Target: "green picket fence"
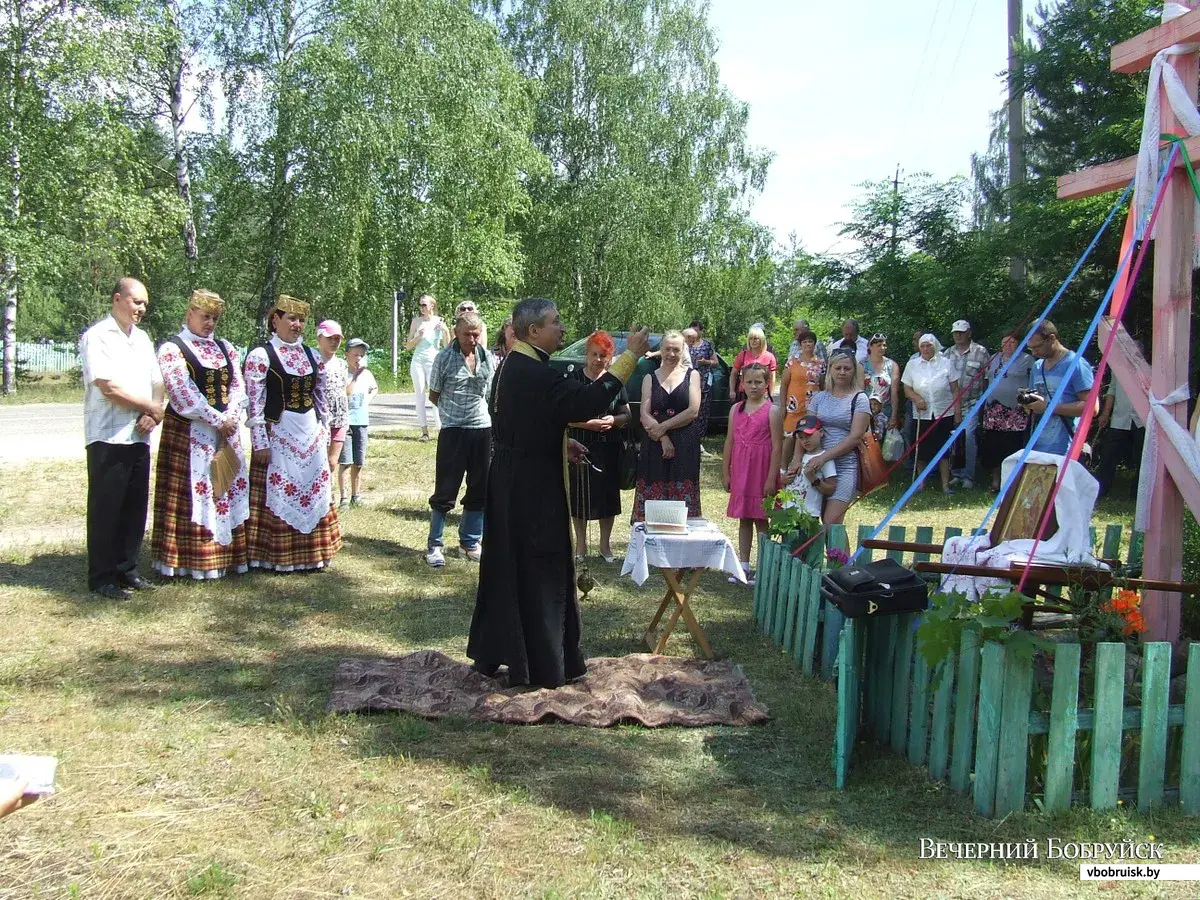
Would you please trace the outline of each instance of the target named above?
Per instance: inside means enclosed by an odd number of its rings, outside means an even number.
[[[1096,644],[1092,708],[1079,707],[1083,663],[1080,644],[1062,643],[1053,650],[1053,682],[1049,712],[1033,709],[1034,662],[993,641],[980,648],[973,634],[965,633],[959,650],[931,671],[916,647],[915,630],[924,613],[847,621],[841,635],[834,765],[838,787],[845,786],[855,745],[861,737],[883,744],[960,793],[972,793],[977,812],[997,818],[1022,809],[1031,796],[1047,813],[1067,810],[1075,801],[1099,810],[1115,807],[1119,798],[1130,797],[1144,810],[1176,797],[1187,815],[1200,815],[1200,644],[1190,645],[1184,704],[1169,704],[1170,643],[1144,643],[1141,692],[1136,705],[1127,705],[1124,643]],[[1038,791],[1030,781],[1038,775]]]
[[[1062,644],[1054,652],[1053,688],[1048,712],[1033,709],[1034,666],[997,643],[979,647],[967,633],[959,650],[931,671],[916,644],[915,631],[924,613],[848,621],[819,597],[827,546],[849,550],[846,531],[838,525],[797,559],[776,541],[761,543],[752,610],[759,628],[809,676],[837,680],[838,716],[832,758],[838,787],[846,786],[855,746],[865,738],[884,744],[959,792],[972,794],[978,812],[998,818],[1023,808],[1031,796],[1046,812],[1058,812],[1080,802],[1101,810],[1128,796],[1144,809],[1177,797],[1187,815],[1200,815],[1200,650],[1191,647],[1184,704],[1169,705],[1170,644],[1145,644],[1140,703],[1126,706],[1124,644],[1100,644],[1095,651],[1093,706],[1080,707],[1080,690],[1085,670],[1079,644]],[[1141,560],[1141,536],[1114,525],[1092,530],[1094,550],[1101,558]],[[928,554],[891,551],[886,555],[908,565],[929,558]],[[934,528],[918,525],[910,538],[915,543],[934,543]],[[886,536],[892,542],[908,542],[909,528],[892,525]],[[945,527],[941,540],[962,534],[961,528]],[[859,527],[858,543],[872,534],[872,527]]]
[[[753,596],[753,612],[760,630],[782,648],[802,671],[809,676],[832,680],[838,649],[838,637],[845,619],[836,608],[828,607],[821,599],[819,591],[826,545],[847,549],[845,529],[837,525],[825,538],[820,538],[799,558],[793,557],[785,546],[775,541],[760,541],[757,573]]]

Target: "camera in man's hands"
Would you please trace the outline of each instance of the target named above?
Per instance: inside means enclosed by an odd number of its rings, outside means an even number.
[[[1041,399],[1041,395],[1032,389],[1025,388],[1017,391],[1017,400],[1018,404],[1025,406],[1029,405]]]

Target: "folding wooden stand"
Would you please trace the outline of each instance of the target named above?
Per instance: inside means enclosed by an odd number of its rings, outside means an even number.
[[[686,626],[708,660],[714,658],[710,645],[704,632],[699,625],[690,607],[689,602],[698,584],[703,569],[662,569],[661,572],[667,584],[667,590],[644,636],[646,643],[655,654],[664,653],[667,642],[681,616]],[[674,606],[661,634],[657,634],[658,625],[667,609],[673,602]],[[686,588],[682,583],[687,576]]]

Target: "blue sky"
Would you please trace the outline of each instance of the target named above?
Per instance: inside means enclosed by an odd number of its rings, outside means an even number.
[[[939,178],[970,174],[970,153],[985,150],[990,130],[989,113],[1004,103],[1003,73],[1007,65],[1007,24],[1005,0],[859,0],[855,3],[818,3],[813,0],[710,0],[709,21],[719,43],[717,58],[723,80],[736,97],[750,105],[749,138],[752,144],[775,153],[765,190],[754,205],[754,218],[773,229],[780,243],[793,231],[809,252],[842,252],[852,248],[836,234],[862,181],[891,179],[898,163],[904,173],[926,171]],[[1026,1],[1026,15],[1033,13],[1033,3]]]

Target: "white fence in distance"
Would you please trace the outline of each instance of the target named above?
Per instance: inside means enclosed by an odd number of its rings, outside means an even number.
[[[59,373],[66,373],[80,365],[80,360],[77,343],[69,342],[17,342],[15,346],[18,370],[22,370],[28,373],[41,375]]]

